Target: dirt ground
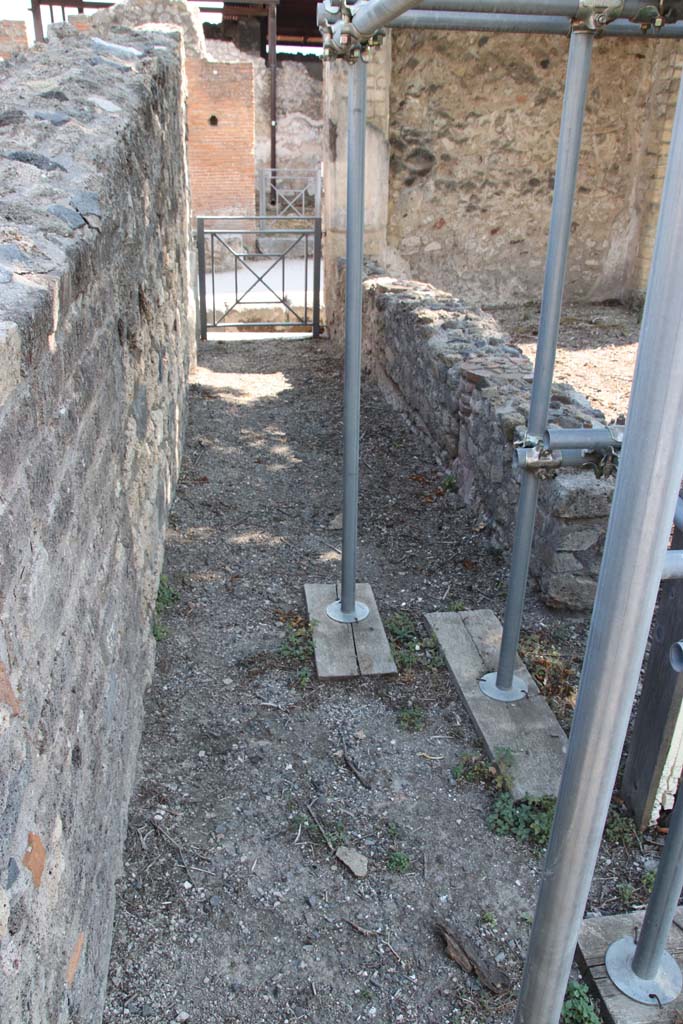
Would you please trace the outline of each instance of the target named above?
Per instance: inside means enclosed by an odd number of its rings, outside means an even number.
[[[609,423],[626,414],[636,357],[640,318],[632,310],[620,305],[604,304],[581,306],[568,304],[564,309],[557,352],[555,378],[571,384],[586,396],[595,407],[602,410]],[[500,324],[510,335],[513,341],[533,363],[535,355],[539,310],[537,303],[522,306],[496,307],[492,312]]]
[[[539,880],[540,856],[528,842],[492,832],[497,782],[481,759],[477,740],[422,621],[424,611],[490,607],[502,616],[507,562],[489,549],[477,523],[462,506],[427,446],[366,380],[363,392],[360,579],[370,582],[399,654],[401,670],[397,679],[320,685],[315,678],[304,617],[303,582],[335,580],[340,564],[341,365],[321,341],[282,339],[208,344],[202,348],[191,394],[184,467],[168,530],[165,571],[155,628],[158,640],[156,677],[146,697],[146,719],[118,902],[105,1022],[138,1021],[216,1024],[348,1024],[355,1021],[412,1024],[505,1024],[511,1020]],[[524,641],[532,668],[567,721],[585,636],[585,620],[552,613],[529,595]],[[618,815],[597,872],[589,910],[615,912],[642,902],[653,852]],[[434,927],[438,921],[464,930],[510,979],[511,991],[493,994],[449,959]],[[356,878],[330,851],[342,843],[368,858],[367,878]]]

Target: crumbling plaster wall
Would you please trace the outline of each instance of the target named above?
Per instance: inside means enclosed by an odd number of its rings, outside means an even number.
[[[511,344],[492,316],[430,285],[388,277],[368,267],[363,304],[363,362],[385,394],[431,442],[447,469],[454,474],[461,499],[480,514],[482,534],[497,551],[511,545],[518,499],[519,472],[513,459],[514,443],[526,424],[533,371],[529,360]],[[542,481],[531,570],[544,600],[551,606],[580,610],[592,607],[613,488],[611,480],[596,479],[591,471],[562,471],[551,481]],[[604,422],[600,412],[591,408],[586,398],[565,383],[553,386],[549,423],[560,427],[591,426]],[[338,348],[343,347],[343,305],[344,271],[339,265],[332,304],[331,336]]]
[[[119,870],[142,721],[142,698],[155,660],[152,623],[167,514],[179,468],[185,416],[185,395],[194,339],[188,263],[189,215],[181,45],[178,36],[112,32],[115,45],[62,28],[51,42],[0,67],[0,986],[3,1024],[96,1024],[101,1018],[111,937],[115,879]]]
[[[388,237],[391,268],[482,303],[523,301],[540,296],[544,265],[568,45],[565,37],[488,35],[474,33],[394,31],[392,43],[391,100],[391,166]],[[567,279],[567,295],[574,299],[625,298],[642,284],[637,264],[658,157],[661,116],[658,82],[671,79],[671,57],[677,42],[602,38],[595,41],[586,114]]]
[[[430,282],[475,303],[492,304],[539,299],[541,294],[568,46],[563,37],[393,30],[369,63],[366,252],[392,273]],[[674,40],[647,41],[609,38],[595,41],[570,248],[566,294],[572,300],[626,299],[645,288],[681,64],[680,48]],[[335,61],[325,69],[324,169],[326,186],[325,227],[331,268],[343,250],[345,183],[346,68]],[[335,285],[327,271],[326,294]]]

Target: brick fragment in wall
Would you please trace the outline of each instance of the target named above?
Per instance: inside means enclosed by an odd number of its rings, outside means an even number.
[[[511,544],[519,490],[519,473],[513,461],[514,441],[526,422],[533,374],[530,362],[513,346],[491,315],[431,285],[384,276],[373,266],[364,283],[363,320],[364,362],[391,402],[421,430],[455,476],[462,499],[480,513],[491,545],[498,550]],[[531,572],[543,598],[550,606],[581,610],[592,606],[614,483],[580,471],[562,471],[554,480],[542,482]],[[564,427],[600,425],[605,420],[584,396],[566,384],[555,385],[549,424]],[[344,263],[340,260],[335,292],[326,298],[331,341],[341,349],[343,342]]]
[[[151,622],[161,566],[166,518],[179,469],[185,421],[185,394],[195,346],[190,271],[190,224],[182,50],[177,35],[108,30],[105,16],[99,16],[98,43],[87,33],[65,27],[45,46],[8,65],[0,85],[0,108],[16,110],[18,115],[0,123],[0,152],[31,153],[31,160],[0,158],[0,266],[8,269],[0,279],[0,765],[0,963],[4,1024],[101,1019],[113,918],[113,884],[120,871],[127,812],[142,724],[142,698],[152,671],[154,651]],[[79,217],[52,217],[47,208],[71,210]],[[104,52],[119,54],[116,61],[99,62]],[[34,109],[55,116],[34,118]]]
[[[28,39],[26,25],[25,21],[15,20],[0,20],[0,60],[7,60],[22,51],[28,49]]]

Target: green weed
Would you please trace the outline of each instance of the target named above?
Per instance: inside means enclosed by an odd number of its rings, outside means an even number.
[[[561,1014],[561,1024],[602,1024],[601,1018],[598,1014],[594,1003],[590,996],[588,988],[585,984],[571,980],[568,984]]]
[[[385,626],[394,660],[399,671],[422,667],[434,670],[444,667],[445,662],[435,637],[431,634],[425,634],[414,621],[408,612],[400,611],[394,613],[387,618]]]
[[[487,818],[488,827],[497,835],[510,836],[527,842],[540,851],[548,845],[556,802],[554,798],[547,797],[537,798],[528,798],[514,802],[509,792],[500,792],[494,799],[491,812]]]
[[[163,574],[160,578],[158,591],[156,601],[156,610],[158,615],[169,608],[178,601],[179,597],[178,593],[173,589],[167,576]]]
[[[617,885],[617,892],[622,902],[628,906],[633,903],[635,892],[634,886],[631,883],[625,882]]]
[[[641,883],[646,893],[651,894],[653,889],[656,876],[656,872],[651,870],[644,872],[641,878]]]
[[[295,622],[285,622],[285,636],[280,647],[280,653],[283,657],[300,662],[306,661],[313,657],[314,650],[312,636],[312,627],[298,618]]]
[[[412,707],[400,710],[398,714],[398,723],[401,728],[408,732],[417,732],[422,730],[426,723],[426,715],[424,710],[419,707]]]
[[[387,856],[386,861],[386,865],[389,871],[398,874],[404,874],[409,870],[411,863],[409,856],[401,851],[391,851]]]
[[[604,838],[610,843],[616,845],[620,845],[626,848],[632,848],[637,842],[637,832],[633,820],[628,816],[613,806],[609,812],[604,832]]]
[[[155,640],[159,642],[166,640],[170,634],[168,628],[164,625],[155,617],[154,617],[152,625],[152,634]]]

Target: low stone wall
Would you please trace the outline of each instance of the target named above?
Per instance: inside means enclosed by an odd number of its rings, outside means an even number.
[[[513,443],[526,424],[533,370],[528,359],[513,347],[492,316],[424,283],[398,280],[372,272],[364,284],[363,329],[364,362],[387,396],[428,437],[455,478],[463,500],[481,513],[482,529],[492,545],[503,549],[512,542],[520,474],[513,462]],[[554,480],[542,483],[531,571],[547,604],[577,610],[589,608],[593,599],[613,486],[612,482],[596,479],[591,472],[562,470]],[[559,427],[591,426],[604,420],[577,391],[564,384],[554,386],[548,422]],[[343,267],[328,315],[331,336],[339,346],[343,343]]]
[[[155,647],[152,624],[167,514],[179,468],[187,377],[193,350],[188,264],[189,219],[181,58],[177,36],[124,33],[111,36],[118,46],[60,28],[56,39],[6,63],[0,72],[0,904],[0,986],[3,1024],[94,1024],[101,1019],[115,895],[142,722],[142,697],[152,672]]]

